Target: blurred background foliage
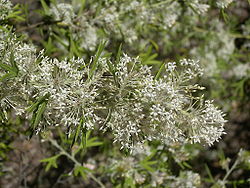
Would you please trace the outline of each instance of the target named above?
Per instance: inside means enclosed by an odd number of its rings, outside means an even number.
[[[117,50],[121,44],[124,52],[134,56],[138,56],[145,65],[152,66],[156,73],[166,61],[177,61],[183,58],[199,59],[205,71],[204,76],[197,81],[207,89],[202,93],[209,99],[213,99],[227,114],[226,118],[228,122],[225,128],[227,133],[220,142],[211,147],[194,144],[165,146],[158,142],[146,143],[147,151],[130,154],[112,143],[112,137],[107,133],[92,132],[86,131],[81,142],[75,142],[74,138],[67,138],[61,129],[55,127],[34,137],[28,141],[27,136],[28,123],[20,117],[10,118],[6,121],[2,121],[0,129],[0,184],[4,187],[148,187],[250,187],[249,173],[250,165],[249,141],[250,135],[250,10],[249,1],[243,0],[234,1],[226,6],[219,4],[227,1],[193,1],[182,0],[174,1],[146,0],[142,1],[122,0],[117,1],[109,0],[73,0],[69,1],[51,0],[30,0],[26,1],[12,0],[13,9],[5,14],[5,7],[0,7],[2,16],[1,21],[1,29],[14,31],[19,38],[27,43],[34,44],[39,50],[44,49],[46,55],[62,59],[76,56],[90,59],[95,53],[101,41],[106,40],[105,52],[116,54]],[[8,116],[13,116],[10,112]]]

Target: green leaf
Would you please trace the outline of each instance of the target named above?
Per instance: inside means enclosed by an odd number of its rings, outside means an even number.
[[[128,177],[125,179],[124,186],[126,188],[136,188],[135,183],[134,185],[132,177]]]
[[[92,131],[87,131],[86,135],[83,135],[82,142],[82,144],[81,142],[83,148],[88,148],[102,145],[104,143],[96,140],[99,138],[95,137],[90,138],[91,132]]]
[[[165,63],[162,63],[154,79],[157,80],[158,80],[164,67]]]
[[[87,139],[86,148],[90,147],[99,146],[103,144],[103,142],[96,141],[97,139],[97,137],[94,137],[92,138],[88,140]]]
[[[151,167],[158,162],[156,161],[151,161],[151,160],[155,154],[156,152],[156,150],[152,152],[152,154],[146,157],[141,161],[140,162],[139,164],[144,168],[149,171],[152,172],[155,170]]]
[[[73,38],[71,34],[70,35],[70,56],[72,57],[76,55],[78,57],[82,56],[81,55],[78,49],[76,43],[75,45],[75,40],[73,40]]]
[[[8,71],[12,72],[13,70],[11,66],[1,63],[0,64],[0,68],[5,69],[3,70]]]
[[[110,121],[112,116],[110,115],[112,115],[112,111],[114,110],[110,109],[109,108],[108,112],[105,122],[104,121],[103,126],[107,126],[105,125]]]
[[[14,55],[13,50],[10,55],[10,64],[11,62],[13,72],[17,74],[16,75],[18,74],[18,68],[16,62],[14,58]]]
[[[227,13],[226,14],[224,9],[221,9],[221,13],[223,18],[226,23],[230,22],[229,21],[229,17]]]
[[[2,109],[0,109],[0,121],[1,123],[7,120],[6,114],[4,113]]]
[[[158,47],[157,43],[152,40],[150,40],[150,41],[154,47],[158,52],[159,49],[159,45]]]
[[[114,81],[117,87],[118,86],[119,86],[117,77],[116,72],[117,71],[116,66],[111,63],[113,62],[107,61],[108,66],[109,70],[109,71],[112,75],[114,79]]]
[[[56,162],[57,159],[59,159],[57,158],[61,156],[61,154],[56,155],[48,158],[46,158],[39,161],[42,162],[47,163],[45,170],[46,172],[52,167],[57,168],[58,166]]]
[[[121,183],[117,185],[116,184],[115,188],[122,188],[123,187]]]
[[[52,36],[63,46],[66,48],[68,48],[68,44],[67,44],[63,41],[62,37],[61,37],[54,33]],[[61,31],[61,30],[60,29],[60,31]]]
[[[12,78],[16,77],[16,74],[12,72],[8,72],[10,73],[7,73],[0,78],[0,82],[1,81]]]
[[[49,7],[44,0],[40,0],[41,2],[41,4],[43,8],[46,15],[48,15],[50,12],[50,8]]]
[[[143,161],[145,162],[141,162],[140,165],[144,168],[150,172],[154,172],[154,170],[151,165],[153,165],[157,163],[157,161],[148,161],[150,162]]]
[[[14,54],[12,51],[10,54],[10,62],[11,66],[6,64],[0,63],[0,68],[4,69],[4,70],[9,72],[7,73],[0,78],[0,82],[1,81],[12,78],[16,77],[18,74],[18,68],[15,60],[14,59]]]
[[[38,99],[37,102],[36,102],[31,106],[27,109],[27,112],[32,112],[37,109],[39,105],[49,98],[50,94],[47,94],[43,96]]]
[[[41,41],[46,51],[44,52],[47,54],[51,54],[56,51],[57,51],[57,50],[52,42],[52,38],[50,35],[47,41]]]
[[[115,67],[114,66],[110,61],[107,61],[107,63],[110,73],[112,73],[112,75],[113,75],[115,71]]]
[[[144,62],[144,65],[159,65],[161,62],[157,60],[148,60]]]
[[[150,161],[150,160],[154,155],[156,153],[152,153],[152,154],[148,156],[144,159],[142,161],[141,160],[139,164],[144,168],[150,172],[153,172],[154,170],[152,167],[153,165],[157,163],[157,161]]]
[[[78,16],[81,15],[85,7],[86,0],[75,0],[75,3],[74,1],[72,2],[76,4],[75,5],[75,6],[73,4],[74,8],[76,6],[80,6],[79,5],[80,2],[81,5],[78,12]]]
[[[88,80],[90,80],[94,74],[94,73],[96,70],[98,66],[98,64],[97,64],[102,52],[103,52],[106,42],[104,40],[103,43],[102,41],[98,47],[97,53],[95,54],[91,67],[90,72],[89,70]]]
[[[116,57],[116,62],[115,60],[116,64],[119,64],[120,59],[122,51],[122,43],[121,43],[118,49]]]
[[[5,18],[8,19],[12,19],[12,18],[16,20],[17,21],[24,21],[25,19],[23,15],[20,15],[25,11],[21,10],[21,8],[19,4],[16,4],[12,9],[13,11],[9,13],[7,17]]]
[[[191,169],[192,169],[192,166],[186,162],[183,162],[183,165],[188,168]]]
[[[149,47],[146,52],[147,53],[142,53],[139,55],[142,63],[145,65],[153,65],[157,64],[156,65],[161,63],[161,62],[155,59],[158,55],[159,54],[153,53],[152,55],[152,48],[154,47],[150,46]]]
[[[209,177],[209,179],[211,182],[215,182],[215,181],[209,168],[207,164],[205,164],[205,169]]]
[[[71,144],[71,148],[72,148],[74,144],[77,140],[81,131],[83,127],[83,120],[81,120],[79,124],[80,125],[78,125],[72,140]]]
[[[36,113],[36,117],[35,120],[33,124],[33,129],[37,127],[39,123],[46,108],[47,102],[43,102],[39,107]]]
[[[40,105],[39,105],[38,109],[34,112],[33,113],[31,121],[31,125],[29,129],[30,133],[29,134],[29,138],[31,139],[34,133],[34,132],[39,124],[39,123],[42,118],[44,112],[46,108],[47,102],[44,102]]]
[[[91,134],[91,133],[90,129],[88,132],[87,130],[86,137],[86,141],[87,141]]]
[[[73,172],[74,176],[78,176],[79,175],[84,179],[86,180],[87,178],[87,173],[88,171],[91,172],[91,170],[85,167],[79,165],[75,166],[75,167]]]
[[[49,96],[49,94],[47,94],[44,96],[39,98],[37,102],[32,105],[29,109],[26,110],[29,112],[33,112],[31,121],[31,125],[28,130],[29,138],[31,138],[32,137],[35,130],[39,124],[39,123],[41,120],[44,112],[46,108]]]

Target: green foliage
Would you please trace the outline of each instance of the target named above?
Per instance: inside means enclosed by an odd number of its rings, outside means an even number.
[[[102,145],[103,143],[99,141],[97,141],[98,139],[99,138],[95,137],[90,138],[91,131],[87,131],[87,132],[84,138],[83,139],[82,144],[83,148],[88,148]]]
[[[38,132],[44,150],[52,155],[39,161],[44,164],[45,174],[38,172],[37,181],[27,183],[32,186],[41,182],[45,188],[48,182],[54,182],[54,174],[59,177],[53,186],[61,182],[71,182],[61,186],[69,187],[75,183],[85,187],[115,187],[119,188],[156,187],[249,187],[250,154],[249,147],[240,140],[246,138],[249,132],[250,78],[250,57],[249,53],[250,35],[249,0],[235,1],[216,0],[212,1],[190,0],[191,1],[129,0],[108,1],[78,0],[63,1],[59,0],[39,0],[35,6],[22,2],[12,5],[11,1],[0,0],[0,171],[0,176],[4,178],[6,174],[10,174],[8,166],[9,157],[16,148],[11,145],[18,138],[28,136],[32,140]],[[192,124],[200,114],[207,115],[209,111],[199,107],[200,102],[194,101],[201,94],[206,99],[214,99],[216,104],[220,105],[227,114],[228,134],[214,148],[207,148],[197,144],[190,144],[187,139],[180,143],[176,142],[162,141],[165,135],[175,136],[176,132],[167,129],[161,123],[158,132],[151,132],[152,122],[162,123],[162,119],[152,118],[148,122],[150,115],[159,116],[160,112],[152,111],[151,105],[161,105],[162,101],[171,98],[162,108],[166,108],[170,105],[178,105],[178,101],[172,101],[176,98],[183,99],[186,94],[191,97],[181,101],[186,111],[179,107],[172,110],[179,118],[174,125],[185,134],[191,135],[194,141],[200,136],[199,127]],[[163,86],[155,89],[161,94],[156,100],[147,103],[139,91],[147,82],[144,71],[148,67],[153,76],[152,83],[162,83],[164,79],[174,84],[168,90],[178,90],[178,97],[168,91],[162,90]],[[190,81],[190,89],[185,85],[180,71],[192,69],[179,68],[179,59],[200,59],[200,65],[204,70],[204,76]],[[71,86],[76,88],[72,95],[63,95],[62,100],[65,104],[56,104],[63,109],[50,108],[61,95],[53,96],[47,91],[69,91]],[[132,117],[132,123],[141,118],[138,134],[132,125],[127,126],[128,122],[115,117]],[[68,67],[81,75],[80,84],[72,82],[77,75],[66,71]],[[134,146],[134,150],[120,149],[119,141],[125,146],[126,142]],[[133,115],[139,100],[144,106],[143,110]],[[49,71],[53,72],[51,83],[42,88],[46,78],[50,76]],[[236,147],[247,147],[237,152],[231,151],[230,142]],[[98,114],[100,119],[96,118],[95,125],[91,128],[93,114]],[[128,71],[122,71],[120,62],[125,60],[129,62],[123,68]],[[34,52],[25,43],[34,44],[38,51]],[[26,186],[26,179],[20,179],[20,187]],[[60,120],[78,117],[77,122]],[[89,98],[94,92],[98,92],[92,102]],[[206,86],[206,90],[199,88],[195,83]],[[69,106],[65,105],[67,100],[74,100]],[[127,53],[138,58],[131,58],[122,53]],[[40,48],[45,52],[38,55]],[[31,12],[37,14],[31,19]],[[53,63],[54,67],[44,69]],[[149,131],[151,137],[145,140]],[[134,66],[138,60],[142,64]],[[163,113],[161,117],[171,117]],[[234,132],[238,136],[230,137]],[[213,120],[219,117],[214,114]],[[36,76],[41,76],[34,82]],[[56,110],[62,112],[53,114]],[[136,143],[142,146],[137,148]],[[175,70],[170,71],[169,66]],[[51,177],[50,181],[44,179]],[[120,127],[115,126],[115,121]],[[198,90],[197,94],[192,92]]]
[[[50,170],[51,167],[56,168],[58,168],[57,161],[57,159],[62,155],[60,154],[47,158],[40,160],[41,162],[46,163],[47,163],[45,168],[45,172],[46,171]]]
[[[156,152],[156,150],[153,152],[148,156],[146,156],[142,161],[141,160],[139,164],[145,169],[150,172],[154,172],[155,170],[154,168],[153,170],[153,165],[154,165],[158,162],[156,161],[151,160],[155,154]]]
[[[86,171],[90,171],[89,172],[91,171],[87,168],[82,166],[76,166],[74,169],[74,173],[73,171],[74,175],[74,176],[78,176],[79,174],[85,181],[87,179],[87,175]]]
[[[28,112],[32,112],[33,114],[32,113],[31,125],[29,129],[30,130],[30,134],[29,137],[31,138],[33,136],[34,132],[37,128],[39,124],[39,123],[41,120],[44,112],[46,108],[47,103],[49,99],[49,94],[45,94],[47,95],[41,97],[33,104],[27,109]]]

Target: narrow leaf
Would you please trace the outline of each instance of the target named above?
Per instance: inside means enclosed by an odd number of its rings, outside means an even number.
[[[72,148],[74,144],[77,140],[81,131],[83,123],[83,120],[81,120],[79,124],[80,125],[78,125],[73,138],[71,144],[71,148]]]
[[[13,68],[11,66],[1,63],[0,64],[0,68],[5,69],[3,70],[13,72]]]
[[[88,80],[90,80],[94,74],[94,73],[96,70],[98,66],[98,64],[97,64],[102,52],[103,52],[106,42],[101,42],[99,46],[98,45],[98,49],[96,55],[94,56],[90,71],[89,70]]]
[[[35,129],[38,125],[41,119],[46,108],[47,103],[45,102],[43,102],[39,107],[37,111],[35,120],[33,125],[33,129]]]
[[[52,167],[57,168],[58,166],[56,162],[57,159],[59,159],[57,158],[61,156],[61,154],[56,155],[48,158],[46,158],[39,161],[42,162],[47,163],[45,170],[46,172]]]
[[[205,164],[205,169],[208,175],[210,180],[213,182],[215,182],[210,170],[207,164]]]
[[[40,0],[41,2],[41,4],[44,10],[45,14],[49,14],[50,8],[49,7],[44,0]]]
[[[159,69],[154,79],[157,80],[158,80],[160,76],[165,64],[163,62]]]
[[[116,59],[116,64],[119,64],[120,59],[122,51],[122,43],[121,43],[117,52]]]
[[[43,96],[38,99],[37,102],[36,102],[26,110],[29,112],[32,112],[37,109],[39,105],[47,99],[49,98],[49,94],[47,94]]]

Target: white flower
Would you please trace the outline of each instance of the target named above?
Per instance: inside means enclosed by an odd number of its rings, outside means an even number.
[[[7,0],[0,0],[0,20],[4,20],[9,14],[10,13],[12,12],[12,5],[11,1]]]
[[[191,171],[181,171],[178,177],[174,177],[168,176],[167,178],[171,181],[168,181],[168,187],[172,187],[189,188],[195,188],[200,187],[201,182],[200,175]]]
[[[234,76],[239,79],[240,79],[249,75],[250,71],[250,63],[245,63],[247,64],[239,64],[234,67],[233,68],[231,72],[232,76]]]
[[[77,127],[81,123],[83,128],[90,129],[100,128],[103,131],[110,131],[114,136],[114,142],[121,143],[121,149],[125,148],[133,151],[135,147],[142,146],[146,141],[159,140],[163,143],[171,144],[175,142],[184,143],[188,141],[192,143],[201,142],[211,145],[220,138],[224,131],[224,126],[225,122],[223,113],[212,104],[212,101],[207,101],[203,104],[203,97],[193,97],[193,93],[204,88],[196,84],[189,84],[192,79],[202,74],[202,69],[200,68],[199,61],[188,59],[183,59],[178,62],[172,62],[166,63],[165,70],[166,74],[157,80],[153,76],[149,67],[142,64],[138,57],[133,58],[124,53],[120,58],[119,61],[113,62],[109,59],[101,56],[97,61],[93,70],[93,61],[97,56],[92,57],[87,64],[82,58],[65,59],[61,61],[44,56],[42,51],[37,57],[34,48],[18,42],[14,38],[7,42],[11,47],[4,57],[5,63],[11,64],[9,56],[13,53],[19,71],[15,78],[9,79],[7,85],[1,82],[0,104],[2,109],[11,108],[16,109],[16,114],[21,114],[26,110],[31,102],[35,103],[40,99],[46,97],[46,105],[41,119],[37,128],[37,132],[47,125],[60,125],[69,127],[69,133]],[[0,71],[1,75],[6,72]]]
[[[73,20],[75,16],[75,15],[72,5],[65,3],[58,3],[60,4],[52,5],[52,9],[51,7],[50,12],[55,19],[57,21],[61,21],[62,23],[70,25],[73,24]]]
[[[234,1],[232,0],[218,0],[216,3],[216,5],[220,8],[227,8],[229,5],[230,4]]]
[[[166,70],[171,72],[175,70],[176,66],[176,63],[174,62],[169,62],[165,65],[167,65],[166,68]]]
[[[190,2],[190,6],[191,5],[194,10],[195,8],[195,12],[196,10],[198,14],[202,14],[206,12],[208,11],[206,10],[208,10],[210,6],[206,4],[200,3],[199,0],[191,0]]]

